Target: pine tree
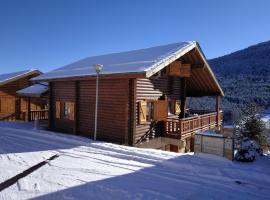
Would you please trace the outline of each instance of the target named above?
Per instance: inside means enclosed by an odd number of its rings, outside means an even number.
[[[241,137],[246,137],[250,139],[250,140],[254,140],[260,145],[266,145],[267,141],[267,137],[265,129],[265,125],[261,119],[259,114],[260,112],[260,110],[256,104],[249,104],[243,112],[243,116],[241,125],[240,134],[243,136]]]
[[[262,155],[263,152],[261,146],[266,144],[267,142],[267,137],[265,129],[265,126],[258,113],[260,113],[259,109],[258,108],[255,104],[252,104],[247,106],[245,110],[243,111],[241,119],[238,122],[234,131],[236,148],[237,148],[237,152],[235,156],[235,159],[239,161],[246,162],[251,162],[255,160],[257,156],[258,155]]]

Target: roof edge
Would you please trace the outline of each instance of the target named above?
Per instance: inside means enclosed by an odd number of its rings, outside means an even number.
[[[146,77],[148,78],[150,77],[179,58],[187,53],[193,49],[197,49],[205,64],[205,65],[209,71],[215,82],[220,92],[220,96],[224,96],[224,93],[213,72],[203,52],[202,51],[200,46],[198,42],[194,41],[191,42],[191,43],[183,48],[176,51],[176,52],[161,60],[160,62],[156,63],[149,68],[145,70],[146,72]]]
[[[202,51],[202,50],[198,42],[196,42],[196,47],[204,62],[206,66],[214,80],[218,87],[218,90],[219,88],[221,94],[219,95],[224,96],[224,93],[219,83],[216,78],[216,77],[209,64],[203,52]]]
[[[7,79],[0,83],[0,86],[2,86],[12,82],[20,79],[31,75],[36,74],[36,73],[40,75],[41,73],[42,75],[42,72],[36,69],[32,69],[24,73],[18,75],[11,78]]]
[[[82,75],[66,77],[58,77],[54,78],[40,79],[37,77],[32,78],[31,81],[36,82],[34,83],[43,82],[53,82],[58,81],[75,80],[83,80],[96,79],[96,74],[94,75]],[[99,75],[100,80],[101,79],[107,79],[124,78],[146,78],[146,76],[145,72],[130,72],[126,73],[112,73],[114,74],[108,73],[109,74],[103,73],[105,74],[101,73]]]
[[[165,58],[158,62],[153,65],[147,69],[145,70],[147,79],[156,73],[161,70],[165,67],[190,51],[196,47],[196,41],[191,41],[188,45],[178,50],[174,53]]]

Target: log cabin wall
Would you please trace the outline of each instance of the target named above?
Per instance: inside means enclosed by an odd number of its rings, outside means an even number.
[[[54,82],[52,88],[50,88],[51,90],[51,96],[53,105],[49,105],[53,107],[52,108],[53,117],[52,121],[53,123],[51,128],[52,128],[59,131],[69,132],[73,132],[74,130],[74,120],[69,120],[68,118],[64,118],[63,116],[64,108],[63,110],[64,102],[74,102],[75,100],[75,82],[69,81],[71,82]],[[60,102],[61,104],[59,108],[60,110],[60,118],[56,117],[56,102]]]
[[[142,100],[158,100],[162,95],[166,95],[167,97],[172,99],[179,100],[180,98],[180,78],[176,77],[163,76],[161,77],[155,77],[147,79],[146,78],[142,79],[137,79],[136,90],[136,104],[137,108],[136,117],[136,129],[133,140],[135,144],[147,131],[148,131],[150,127],[150,123],[143,124],[139,124],[138,106],[138,102]]]
[[[82,81],[77,81],[53,82],[51,89],[52,100],[52,104],[51,108],[53,113],[52,116],[52,129],[62,131],[80,134],[80,135],[93,138],[94,128],[95,105],[96,85],[96,80],[84,80]],[[127,139],[129,128],[128,120],[129,112],[129,79],[101,79],[99,87],[98,128],[97,126],[97,139],[107,141],[123,144]],[[56,112],[56,101],[65,102],[75,102],[75,116],[74,120],[62,119],[64,118],[57,119],[55,114]],[[61,113],[63,113],[63,109],[61,107]]]
[[[10,116],[16,115],[16,119],[23,120],[22,116],[20,116],[20,113],[25,111],[26,109],[25,108],[27,104],[25,98],[22,97],[17,95],[16,91],[17,91],[24,88],[29,86],[32,84],[29,80],[38,75],[33,75],[8,83],[4,85],[0,86],[0,119],[2,118],[6,118]],[[37,100],[32,103],[31,107],[35,108],[42,106],[43,102],[41,102]]]
[[[31,109],[32,111],[45,109],[47,101],[47,99],[46,98],[32,97],[31,98],[31,105],[30,103]],[[25,97],[21,97],[20,104],[21,102],[21,110],[22,112],[26,112],[27,110],[27,98]]]

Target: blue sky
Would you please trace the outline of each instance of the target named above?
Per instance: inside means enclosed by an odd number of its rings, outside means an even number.
[[[129,50],[182,41],[195,40],[199,42],[207,58],[214,58],[246,47],[250,45],[265,41],[270,40],[270,0],[228,0],[224,1],[210,0],[85,0],[0,0],[0,73],[10,72],[32,68],[37,68],[45,72],[59,67],[85,57],[89,56]]]

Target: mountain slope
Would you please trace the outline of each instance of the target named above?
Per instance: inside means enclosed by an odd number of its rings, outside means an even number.
[[[221,99],[221,107],[224,112],[224,120],[228,122],[238,118],[239,112],[244,109],[249,103],[255,103],[264,109],[270,108],[270,41],[254,45],[249,47],[224,56],[209,60],[209,63],[213,69],[221,86],[226,96]],[[215,103],[213,99],[209,98],[204,98],[200,100],[192,101],[191,107],[198,108],[214,108]]]
[[[245,49],[220,57],[210,60],[209,61],[210,65],[212,66],[214,71],[220,76],[245,74],[246,75],[268,75],[269,77],[270,71],[270,41],[265,42],[255,45],[251,46]]]

